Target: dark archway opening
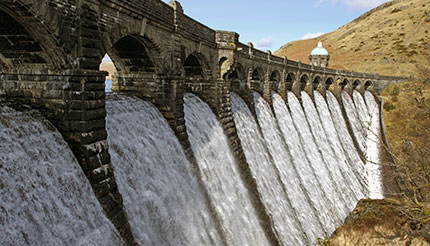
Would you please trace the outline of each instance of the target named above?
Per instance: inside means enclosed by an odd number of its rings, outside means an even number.
[[[30,66],[33,67],[43,67],[47,65],[49,58],[42,49],[39,43],[25,28],[6,12],[0,9],[0,18],[1,22],[0,29],[0,68],[5,69],[17,68]]]
[[[316,90],[317,89],[319,84],[321,83],[322,79],[318,76],[316,76],[313,81],[313,90]]]
[[[371,81],[366,81],[365,84],[365,89],[366,89],[371,86],[373,85]]]
[[[339,84],[342,90],[346,88],[345,87],[348,85],[349,81],[346,79],[345,79]]]
[[[332,78],[327,78],[325,84],[326,91],[328,89],[329,89],[330,86],[333,85],[334,81]]]
[[[291,73],[289,73],[286,78],[285,83],[286,81],[286,89],[290,91],[292,90],[292,86],[293,86],[295,80],[295,76]]]
[[[259,69],[254,69],[254,70],[251,76],[251,80],[258,81],[260,81],[261,77],[260,78],[260,74],[258,70]]]
[[[183,66],[185,71],[185,75],[188,77],[203,76],[203,70],[201,64],[201,63],[198,58],[194,55],[193,56],[192,54],[188,56],[184,62]]]
[[[354,90],[358,87],[360,86],[361,82],[359,80],[355,80],[353,83],[352,88]]]
[[[303,90],[304,90],[309,80],[309,78],[306,74],[302,76],[300,82],[300,89]]]
[[[124,70],[130,72],[144,72],[155,73],[155,67],[144,45],[140,41],[135,38],[130,36],[126,36],[115,43],[112,49],[115,54],[112,54],[111,57],[114,61],[120,59],[122,66],[116,69],[121,71]]]

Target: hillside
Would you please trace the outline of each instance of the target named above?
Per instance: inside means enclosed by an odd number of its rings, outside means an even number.
[[[329,67],[333,68],[388,75],[397,75],[408,76],[416,73],[416,65],[420,64],[430,49],[430,2],[426,0],[396,0],[386,3],[366,13],[335,31],[316,38],[291,42],[281,47],[275,54],[279,56],[286,56],[292,60],[299,60],[305,63],[309,63],[308,55],[320,39],[325,47],[331,55]]]

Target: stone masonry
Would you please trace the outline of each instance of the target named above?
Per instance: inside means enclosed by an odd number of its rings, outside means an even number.
[[[178,137],[191,163],[195,162],[186,131],[183,108],[183,95],[187,92],[195,93],[207,102],[222,124],[240,164],[242,175],[253,195],[252,200],[257,210],[265,232],[273,245],[280,244],[271,220],[262,203],[238,138],[231,111],[230,92],[234,91],[243,97],[248,104],[252,106],[252,90],[259,92],[270,102],[270,91],[278,91],[285,99],[286,91],[292,91],[299,95],[301,90],[307,90],[311,95],[315,88],[324,94],[328,88],[338,95],[342,89],[348,92],[370,90],[378,92],[389,84],[402,82],[405,78],[351,72],[313,66],[289,60],[255,49],[251,43],[243,44],[238,41],[239,35],[233,32],[213,30],[185,15],[180,3],[172,0],[169,4],[155,0],[0,0],[0,96],[15,99],[39,109],[59,130],[69,145],[89,180],[99,201],[109,218],[120,232],[127,245],[135,245],[120,194],[117,189],[107,141],[104,81],[107,73],[99,71],[100,62],[107,52],[117,67],[117,73],[113,75],[113,90],[136,95],[149,101],[158,107]]]

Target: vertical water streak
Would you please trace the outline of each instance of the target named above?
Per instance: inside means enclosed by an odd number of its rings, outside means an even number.
[[[326,227],[319,218],[322,213],[321,209],[325,209],[321,202],[323,202],[323,198],[321,193],[317,192],[319,189],[319,185],[311,167],[309,161],[306,157],[302,147],[300,138],[295,128],[292,118],[284,101],[279,94],[275,93],[272,96],[274,109],[279,126],[292,157],[292,164],[290,168],[286,168],[289,173],[288,176],[284,176],[284,179],[287,179],[286,183],[293,189],[293,192],[302,192],[298,197],[292,200],[293,207],[299,212],[302,225],[306,225],[305,230],[311,242],[315,242],[317,238],[325,235],[329,235],[332,231],[325,231]],[[303,222],[302,217],[307,218],[308,223]],[[300,189],[295,186],[300,184]],[[308,230],[312,230],[309,234]]]
[[[380,154],[381,150],[380,150],[382,142],[380,138],[380,133],[381,129],[380,122],[380,109],[378,104],[375,100],[373,94],[368,91],[365,92],[365,97],[369,115],[370,117],[370,124],[368,130],[367,138],[368,151],[367,155],[368,157],[368,161],[366,165],[368,171],[369,179],[370,198],[377,199],[383,199],[383,191],[381,170],[380,163],[381,165]]]
[[[209,192],[209,194],[222,221],[223,228],[227,233],[227,239],[230,245],[270,245],[262,229],[257,217],[257,213],[251,202],[249,191],[246,188],[241,179],[237,163],[229,147],[228,141],[219,122],[207,104],[195,95],[190,94],[186,94],[184,98],[184,108],[186,125],[190,143],[198,164],[203,174],[203,180]]]
[[[302,183],[294,169],[292,159],[282,135],[280,131],[275,118],[269,105],[260,94],[254,91],[254,103],[258,122],[261,128],[263,137],[270,154],[273,158],[275,167],[280,175],[281,183],[284,187],[289,203],[297,221],[297,227],[304,232],[308,241],[307,243],[314,242],[320,237],[324,235],[324,233],[320,226],[320,223],[316,217],[302,188]]]
[[[296,226],[293,219],[294,215],[289,207],[283,187],[280,182],[279,175],[275,169],[272,159],[266,149],[263,137],[262,137],[257,124],[252,114],[244,101],[236,94],[232,93],[231,97],[233,114],[234,120],[243,149],[248,163],[249,163],[252,174],[255,178],[264,205],[272,219],[273,225],[278,237],[284,245],[302,245],[305,239],[302,236],[302,232]]]
[[[334,231],[335,227],[341,223],[341,218],[334,203],[336,201],[334,190],[324,179],[329,179],[329,174],[319,151],[314,141],[310,128],[311,127],[308,123],[303,109],[298,99],[292,92],[288,92],[288,103],[293,123],[299,135],[302,149],[306,156],[309,162],[309,167],[302,166],[308,168],[308,175],[315,175],[315,181],[310,183],[304,184],[310,186],[308,190],[311,194],[312,199],[317,207],[317,211],[320,212],[320,217],[323,224],[326,228],[326,231],[330,232]]]
[[[368,187],[368,183],[364,164],[360,157],[356,147],[350,134],[347,127],[346,122],[342,113],[341,107],[336,97],[329,91],[327,91],[326,97],[336,130],[339,138],[342,142],[342,146],[344,149],[347,156],[349,167],[348,169],[352,171],[357,178],[360,184],[361,189],[359,189],[363,191],[363,197],[368,197],[369,192]]]
[[[364,198],[363,189],[348,163],[348,157],[347,157],[338,134],[325,99],[318,91],[314,91],[314,96],[315,104],[319,115],[321,125],[327,139],[325,147],[331,147],[325,150],[331,152],[328,154],[331,158],[335,158],[336,162],[328,162],[330,169],[334,170],[335,174],[337,169],[340,173],[340,179],[335,179],[335,181],[338,186],[345,195],[344,197],[347,204],[347,208],[346,215],[353,210],[358,200]]]
[[[360,149],[364,155],[367,151],[367,146],[366,141],[365,134],[362,123],[358,114],[358,110],[354,104],[354,102],[351,97],[347,92],[343,91],[342,92],[341,94],[343,106],[345,110],[346,114],[351,126],[354,136],[356,139]]]
[[[114,227],[106,217],[89,184],[74,156],[58,131],[48,122],[35,111],[27,111],[19,112],[7,106],[0,106],[0,245],[10,246],[15,245],[88,245],[113,246],[122,245],[119,234]]]
[[[107,124],[110,152],[115,169],[118,188],[123,197],[130,224],[136,239],[140,245],[222,245],[221,241],[197,180],[181,146],[167,122],[153,105],[137,98],[118,95],[112,95],[107,101]]]
[[[347,195],[348,193],[346,185],[341,185],[346,183],[340,171],[340,164],[337,156],[335,156],[328,140],[317,111],[311,98],[307,92],[303,91],[301,92],[302,102],[307,121],[309,123],[310,129],[314,140],[315,146],[321,155],[318,161],[321,168],[321,172],[317,172],[321,181],[320,181],[330,195],[330,201],[341,221],[341,223],[350,211],[347,204],[349,199]],[[330,119],[324,119],[325,122]]]

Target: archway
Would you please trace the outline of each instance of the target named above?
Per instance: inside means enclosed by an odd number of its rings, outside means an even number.
[[[140,91],[149,86],[151,91],[155,90],[159,90],[159,83],[154,83],[154,76],[160,69],[156,67],[153,57],[149,54],[157,52],[151,42],[142,37],[128,35],[119,39],[113,46],[108,49],[107,53],[102,60],[100,66],[100,70],[110,72],[105,82],[105,90],[109,92],[109,84],[111,79],[112,83],[112,91]]]
[[[278,90],[281,79],[281,75],[280,75],[279,71],[276,70],[272,72],[270,76],[270,89],[275,91]]]
[[[352,89],[354,90],[361,85],[361,84],[360,80],[355,80],[352,85]]]
[[[325,88],[328,89],[332,84],[333,86],[334,82],[333,78],[329,77],[328,77],[325,82]]]
[[[286,85],[286,89],[290,91],[292,90],[293,85],[295,81],[295,77],[293,73],[288,73],[288,74],[285,80]]]
[[[183,65],[185,72],[185,76],[188,77],[202,77],[203,75],[203,70],[202,65],[200,61],[195,55],[191,54],[185,59]]]
[[[304,90],[306,86],[309,81],[309,79],[308,75],[304,74],[301,76],[300,83],[300,89],[303,90]]]
[[[315,77],[312,84],[313,88],[311,89],[315,90],[317,89],[319,84],[320,84],[322,80],[320,76],[315,76]]]
[[[339,84],[342,90],[345,89],[345,88],[348,84],[349,83],[348,79],[344,79],[344,80],[339,83],[341,84]]]

